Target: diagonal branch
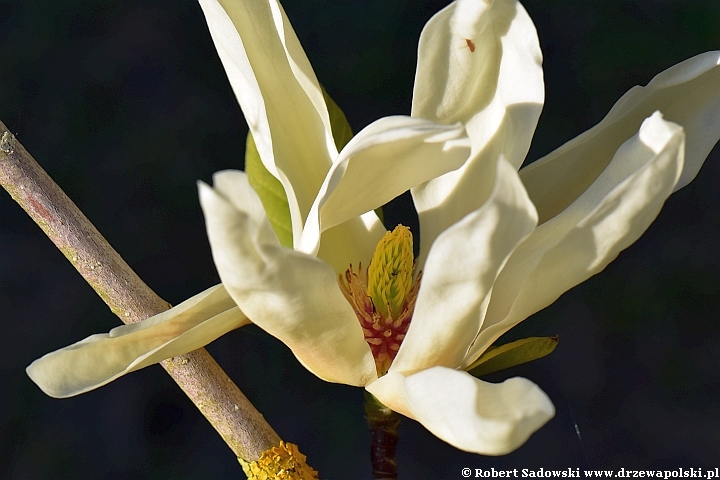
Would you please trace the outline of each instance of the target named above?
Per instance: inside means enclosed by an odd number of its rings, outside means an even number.
[[[170,305],[159,297],[141,280],[84,215],[0,121],[0,183],[41,228],[116,315],[125,323],[135,323],[168,309]],[[262,453],[280,444],[280,438],[271,427],[204,348],[161,362],[162,366],[188,396],[218,432],[238,458],[251,462],[259,459]]]

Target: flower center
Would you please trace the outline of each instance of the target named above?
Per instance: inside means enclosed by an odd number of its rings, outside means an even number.
[[[412,281],[414,262],[412,247],[412,234],[407,227],[399,225],[391,232],[387,232],[378,244],[369,267],[365,273],[360,263],[356,272],[351,264],[345,275],[339,275],[339,283],[341,290],[355,312],[361,325],[366,341],[370,347],[375,360],[378,376],[384,375],[388,370],[398,351],[410,324],[420,283],[422,272],[418,273],[416,281]]]

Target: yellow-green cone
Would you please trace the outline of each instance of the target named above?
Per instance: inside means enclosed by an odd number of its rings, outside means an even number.
[[[372,299],[377,311],[386,317],[390,314],[393,318],[397,318],[402,312],[403,303],[412,286],[412,278],[414,257],[413,252],[412,235],[409,229],[403,225],[399,225],[391,232],[387,232],[378,244],[368,269],[368,292]]]

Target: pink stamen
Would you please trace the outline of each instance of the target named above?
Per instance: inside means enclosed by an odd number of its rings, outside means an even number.
[[[420,272],[407,295],[401,312],[396,319],[389,313],[387,317],[383,317],[377,310],[367,292],[367,272],[364,272],[360,264],[356,273],[351,264],[348,270],[338,278],[341,291],[352,307],[360,323],[363,333],[375,360],[379,377],[386,373],[397,354],[409,328],[422,275]]]

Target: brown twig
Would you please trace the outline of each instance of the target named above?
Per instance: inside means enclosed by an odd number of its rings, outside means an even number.
[[[171,307],[145,284],[110,245],[78,208],[38,164],[0,120],[0,183],[41,228],[116,315],[125,323],[134,323],[164,311]],[[248,461],[258,460],[263,452],[280,444],[280,438],[272,428],[204,348],[160,363],[218,432],[238,458]]]

